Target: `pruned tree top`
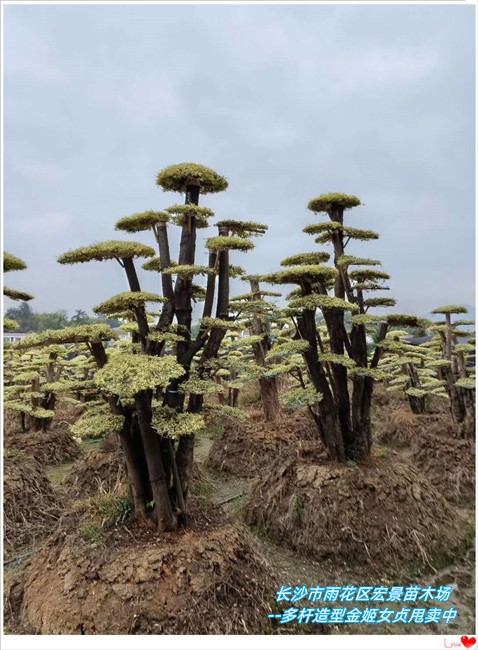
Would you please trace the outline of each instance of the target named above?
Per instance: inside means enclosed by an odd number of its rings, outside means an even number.
[[[458,305],[444,305],[446,306],[439,307],[433,310],[431,313],[438,314],[449,314],[468,313],[468,309],[466,307]]]
[[[11,271],[26,270],[27,266],[25,262],[19,258],[5,251],[4,250],[3,257],[3,269],[4,273]]]
[[[330,221],[315,224],[311,224],[303,228],[303,232],[307,234],[317,234],[325,232],[328,233],[335,231],[342,231],[344,227],[340,222]]]
[[[244,329],[244,326],[240,323],[231,320],[231,321],[210,317],[205,317],[200,320],[201,328],[208,329],[213,329],[236,330],[236,331]]]
[[[342,230],[344,237],[357,240],[363,241],[374,240],[379,238],[379,234],[376,232],[371,230],[367,230],[349,227],[350,226],[343,226]],[[333,234],[332,232],[325,232],[315,239],[315,243],[321,244],[326,243],[332,240]]]
[[[366,280],[373,280],[371,281],[386,279],[390,279],[390,275],[388,273],[374,269],[362,268],[358,268],[360,269],[355,269],[349,272],[350,279],[355,280],[362,282]]]
[[[293,299],[290,303],[290,307],[294,309],[313,309],[317,308],[324,309],[340,309],[345,311],[358,312],[359,308],[358,305],[336,297],[325,295],[313,294],[311,295],[303,296]]]
[[[83,325],[64,328],[60,330],[47,330],[41,333],[33,335],[24,339],[14,346],[19,349],[28,349],[26,348],[56,344],[90,342],[96,342],[106,340],[116,340],[118,337],[114,331],[107,325],[102,324],[94,325]]]
[[[373,308],[377,307],[391,307],[396,304],[396,300],[392,298],[368,298],[364,300],[364,306]]]
[[[20,291],[11,289],[4,287],[3,290],[3,294],[13,300],[28,301],[32,300],[33,296],[25,292]]]
[[[264,234],[268,230],[268,226],[257,222],[233,220],[221,220],[215,224],[218,228],[224,227],[229,229],[229,231],[241,237],[245,237],[249,235],[260,234]]]
[[[169,212],[159,211],[161,212],[153,211],[146,211],[141,213],[136,213],[118,220],[115,226],[115,230],[119,230],[131,233],[138,232],[151,229],[151,228],[159,223],[164,223],[170,220]]]
[[[430,325],[430,322],[425,319],[412,315],[404,314],[389,314],[386,318],[388,323],[392,326],[404,327],[418,327],[422,328]]]
[[[362,258],[349,255],[342,255],[337,262],[338,266],[343,267],[347,267],[353,265],[381,266],[381,261],[373,259],[367,258]]]
[[[160,257],[156,256],[144,262],[142,266],[143,270],[160,272],[162,269],[162,263]],[[177,262],[171,261],[170,260],[168,268],[170,269],[175,266],[177,266]]]
[[[216,193],[226,190],[228,186],[227,180],[208,167],[194,163],[182,163],[169,166],[164,169],[157,175],[156,184],[161,187],[165,191],[184,192],[189,185],[199,185],[201,194]]]
[[[469,377],[465,378],[461,378],[457,380],[455,385],[461,388],[467,389],[470,390],[476,390],[476,378],[474,377]]]
[[[285,267],[292,266],[301,265],[320,264],[326,262],[330,259],[330,254],[326,252],[313,252],[309,253],[304,253],[298,254],[288,257],[281,261],[280,265]]]
[[[122,398],[134,397],[138,392],[153,389],[159,386],[166,388],[171,380],[183,376],[185,372],[184,368],[171,356],[155,357],[141,354],[121,353],[116,353],[102,369],[95,374],[95,381],[100,389]]]
[[[8,318],[4,318],[3,321],[3,327],[4,331],[13,331],[19,329],[19,325],[15,320]]]
[[[68,251],[60,256],[57,261],[61,264],[69,264],[82,263],[92,261],[101,261],[113,259],[122,259],[144,257],[155,257],[155,250],[151,247],[137,242],[115,241],[109,241],[98,243]]]
[[[195,275],[212,275],[215,273],[214,269],[206,266],[196,265],[175,265],[162,270],[163,274],[176,275],[182,278],[187,278],[191,277]]]
[[[352,316],[351,320],[352,324],[357,325],[368,325],[375,324],[378,322],[387,320],[383,317],[367,314],[358,314],[353,316]]]
[[[190,217],[194,216],[197,217],[198,215],[206,218],[214,216],[214,211],[209,208],[192,204],[177,204],[166,208],[166,212],[171,214],[185,216]]]
[[[206,247],[211,250],[215,250],[219,251],[224,250],[229,250],[248,251],[255,247],[251,241],[235,236],[217,236],[208,239],[206,243]]]
[[[336,279],[338,272],[335,268],[322,266],[320,265],[313,264],[309,265],[302,265],[294,266],[276,273],[264,276],[264,281],[279,284],[300,284],[304,281],[315,282],[321,282]]]
[[[245,279],[244,275],[246,271],[245,270],[244,268],[237,265],[234,265],[230,264],[229,267],[229,277],[232,278],[240,278]]]
[[[359,198],[353,195],[349,195],[341,193],[331,193],[322,194],[308,202],[308,209],[316,213],[323,212],[328,212],[336,208],[350,209],[357,206],[361,205],[361,202]]]
[[[129,310],[143,305],[147,302],[162,302],[166,301],[163,297],[156,294],[144,291],[125,291],[108,299],[99,305],[93,308],[93,312],[97,313],[106,314],[116,313],[117,311]]]

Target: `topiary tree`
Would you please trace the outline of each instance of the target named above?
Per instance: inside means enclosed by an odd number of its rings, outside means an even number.
[[[370,359],[367,353],[367,326],[381,322],[378,342],[384,339],[389,325],[417,326],[417,318],[399,314],[381,318],[368,313],[371,308],[394,306],[394,300],[390,298],[367,298],[370,292],[389,289],[382,283],[390,278],[388,274],[376,268],[381,264],[378,260],[354,257],[345,253],[351,240],[369,241],[378,238],[378,234],[372,231],[353,228],[344,223],[344,212],[361,204],[356,196],[333,193],[319,196],[309,202],[308,208],[315,213],[327,213],[329,221],[307,226],[303,231],[317,236],[315,241],[320,244],[332,243],[334,262],[333,267],[322,264],[330,258],[329,254],[322,252],[299,255],[283,260],[284,270],[266,277],[268,281],[280,284],[296,284],[299,288],[290,295],[289,308],[296,324],[296,343],[301,345],[296,349],[304,356],[310,381],[316,393],[316,410],[319,433],[331,459],[344,461],[368,458],[372,442],[370,413],[374,381],[384,376],[377,368],[382,349],[378,345]],[[329,352],[325,347],[316,324],[316,312],[319,308],[327,329]],[[351,329],[347,332],[344,316],[346,311],[351,313]]]
[[[134,242],[107,242],[68,252],[59,258],[59,262],[65,264],[116,259],[125,270],[130,290],[110,299],[95,308],[96,313],[126,315],[132,336],[132,343],[106,350],[101,342],[90,346],[99,368],[94,378],[108,402],[111,416],[118,418],[115,426],[125,457],[129,484],[136,517],[149,518],[149,507],[153,503],[151,518],[160,530],[172,530],[187,516],[186,502],[192,470],[195,432],[205,426],[201,413],[204,397],[216,384],[211,379],[211,363],[217,355],[226,331],[233,326],[228,312],[230,267],[229,250],[248,250],[254,246],[243,234],[239,236],[230,224],[218,224],[218,236],[210,238],[206,244],[209,251],[208,266],[195,264],[197,229],[207,225],[213,211],[198,206],[200,195],[226,190],[227,181],[209,168],[191,163],[170,166],[158,174],[157,183],[163,190],[184,193],[186,204],[173,206],[164,211],[139,213],[119,220],[115,228],[131,233],[152,229],[158,246],[159,256],[148,246]],[[140,257],[149,259],[142,268],[160,274],[161,296],[141,290],[134,261]],[[178,262],[171,261],[167,226],[172,223],[181,227]],[[192,337],[193,306],[196,301],[205,301],[197,335]],[[146,303],[161,303],[161,312],[155,326],[148,320]],[[207,282],[205,290],[194,283],[195,276],[206,276]],[[104,411],[95,409],[91,417],[105,417]],[[211,315],[216,301],[215,316]],[[83,419],[81,426],[90,424]]]
[[[3,269],[4,273],[15,271],[24,270],[28,267],[23,260],[5,251],[3,254]],[[13,300],[24,301],[32,300],[34,298],[30,294],[20,291],[10,289],[4,286],[3,290],[3,294]],[[18,329],[19,325],[15,320],[8,318],[3,318],[3,329],[7,331]]]
[[[381,345],[383,352],[378,368],[387,374],[385,381],[387,392],[403,391],[407,397],[412,412],[416,414],[423,414],[429,411],[429,401],[434,398],[448,399],[448,394],[444,388],[445,382],[441,379],[439,369],[441,354],[437,352],[434,342],[414,345],[409,342],[410,335],[408,331],[396,330],[389,332]]]
[[[267,356],[271,351],[273,344],[273,329],[277,327],[277,322],[284,316],[276,307],[264,298],[269,297],[281,297],[280,293],[265,290],[260,288],[260,276],[254,275],[243,276],[243,281],[248,281],[250,285],[250,292],[235,297],[231,302],[231,309],[235,311],[249,331],[249,335],[244,342],[252,347],[255,364],[261,369],[259,380],[260,400],[265,419],[272,422],[280,417],[281,409],[277,379],[277,374],[269,373],[270,365],[267,361]]]
[[[442,362],[440,366],[441,377],[446,383],[451,405],[451,413],[456,426],[456,436],[462,438],[470,438],[474,436],[476,422],[475,409],[475,378],[472,373],[474,366],[475,351],[474,340],[459,344],[458,339],[462,337],[470,338],[469,332],[459,329],[460,325],[465,325],[473,324],[473,321],[452,321],[452,316],[456,314],[467,314],[467,308],[459,305],[446,305],[435,309],[432,313],[445,315],[445,322],[435,324],[431,327],[439,334],[441,344]]]
[[[50,427],[55,411],[59,395],[82,395],[88,400],[87,393],[97,393],[90,372],[78,374],[80,367],[76,357],[86,359],[81,345],[89,346],[94,342],[117,337],[108,326],[96,325],[94,326],[80,326],[58,330],[50,330],[28,337],[9,348],[5,364],[6,394],[5,410],[20,413],[22,430],[45,431]],[[77,399],[69,396],[70,400],[76,403]],[[68,345],[73,341],[76,345]]]

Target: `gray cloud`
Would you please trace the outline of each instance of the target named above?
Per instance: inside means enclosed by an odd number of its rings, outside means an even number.
[[[400,310],[423,313],[440,304],[454,302],[474,303],[474,78],[474,8],[470,6],[303,6],[19,5],[5,7],[5,248],[27,260],[29,270],[9,276],[9,285],[33,292],[35,310],[87,309],[126,287],[121,271],[112,263],[60,267],[55,260],[59,254],[72,247],[112,238],[129,238],[112,230],[116,219],[139,210],[164,208],[178,200],[176,195],[162,193],[153,183],[157,172],[169,164],[189,160],[209,165],[230,179],[229,191],[203,200],[222,218],[254,219],[269,223],[270,231],[248,255],[235,254],[235,261],[255,272],[274,271],[284,256],[317,246],[300,229],[318,219],[304,207],[310,198],[326,191],[342,191],[359,195],[366,205],[348,214],[352,224],[380,231],[380,241],[357,245],[354,250],[380,259],[392,275],[391,288]],[[144,288],[155,290],[155,276],[144,273]],[[211,231],[201,231],[199,245]],[[200,244],[198,260],[206,260]]]

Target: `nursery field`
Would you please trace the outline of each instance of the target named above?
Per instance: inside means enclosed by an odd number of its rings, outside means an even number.
[[[215,218],[212,210],[202,205],[204,196],[227,190],[228,181],[208,167],[185,162],[160,171],[156,185],[184,200],[168,208],[125,216],[111,226],[128,237],[79,247],[61,254],[58,265],[96,263],[100,283],[102,264],[117,265],[130,288],[92,308],[95,314],[121,321],[117,330],[104,323],[45,330],[4,346],[4,621],[7,634],[465,634],[475,628],[475,338],[464,305],[437,306],[434,320],[394,311],[393,280],[373,257],[356,257],[353,248],[357,241],[372,246],[379,233],[348,225],[357,210],[367,213],[358,196],[335,193],[321,194],[307,203],[313,222],[303,230],[314,238],[309,252],[294,251],[267,274],[254,274],[243,254],[267,240],[267,224]],[[208,265],[197,264],[200,229],[211,227],[218,231],[206,240]],[[27,263],[4,252],[4,272],[21,271]],[[141,289],[141,274],[155,273],[158,293]],[[26,302],[33,296],[4,288],[7,297]],[[173,253],[169,232],[179,228],[179,249]],[[232,279],[243,281],[243,293],[232,292]],[[4,329],[13,333],[17,324],[5,318]],[[150,237],[151,246],[135,240],[138,235]]]

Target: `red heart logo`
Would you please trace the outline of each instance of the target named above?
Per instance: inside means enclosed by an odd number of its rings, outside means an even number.
[[[476,638],[474,637],[462,636],[461,638],[461,642],[466,648],[470,648],[474,645],[476,644]]]

